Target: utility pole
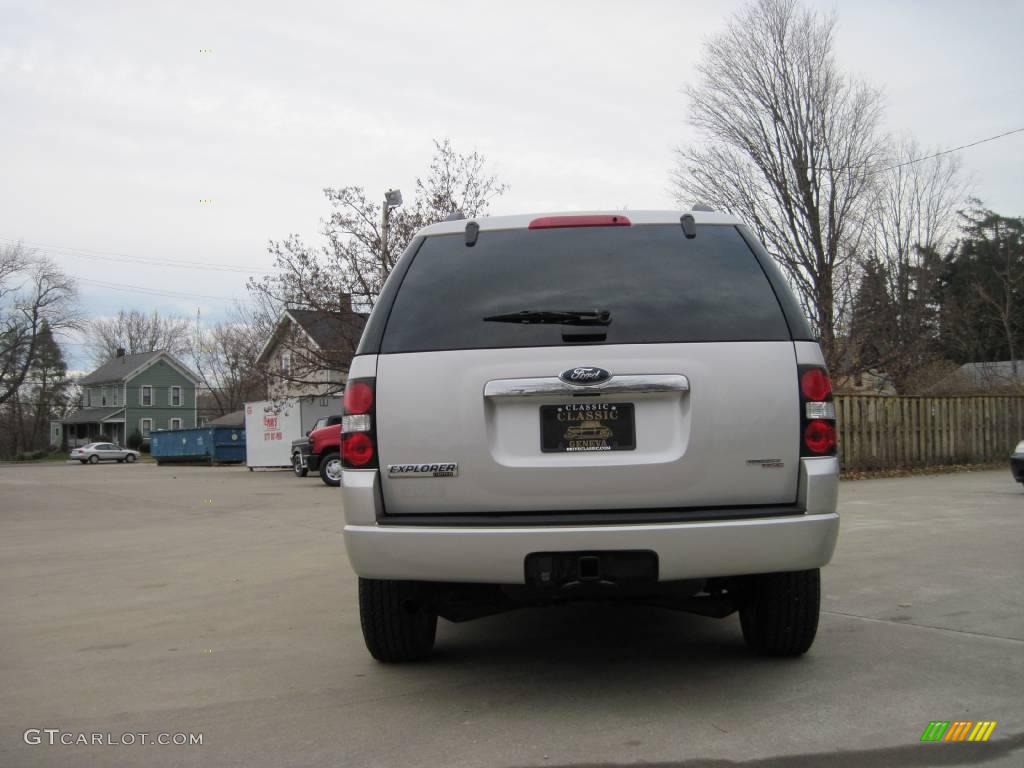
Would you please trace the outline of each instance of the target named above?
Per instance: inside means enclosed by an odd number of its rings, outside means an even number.
[[[389,216],[390,210],[401,206],[403,201],[400,190],[392,189],[385,192],[385,197],[382,209],[381,240],[381,257],[382,273],[381,271],[382,283],[389,273],[389,250],[388,246]]]

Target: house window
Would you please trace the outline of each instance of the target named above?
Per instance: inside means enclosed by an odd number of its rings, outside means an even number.
[[[152,386],[148,385],[144,385],[140,387],[140,404],[143,406],[152,406]]]
[[[182,418],[171,418],[169,421],[169,428],[173,430],[182,429]]]
[[[291,356],[289,351],[283,351],[280,356],[280,371],[282,375],[286,376],[290,374],[290,360]]]
[[[85,407],[91,407],[91,389],[85,389]]]
[[[150,433],[152,429],[152,419],[148,418],[144,418],[140,420],[140,432],[143,438],[149,437]]]
[[[329,404],[329,399],[325,397],[324,397],[320,399],[320,406],[323,407],[327,407]]]
[[[119,398],[118,391],[119,393],[118,387],[115,386],[112,391],[112,401],[114,406],[119,406],[119,401],[118,403]]]
[[[107,406],[107,389],[105,386],[101,391],[101,406]]]
[[[181,406],[181,386],[171,386],[169,394],[169,404],[172,406]]]

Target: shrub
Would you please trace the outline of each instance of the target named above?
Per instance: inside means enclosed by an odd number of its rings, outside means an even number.
[[[19,453],[15,457],[15,461],[30,461],[44,459],[48,456],[48,452],[44,450],[37,450],[33,451],[28,451]]]
[[[141,434],[137,429],[127,437],[127,447],[133,450],[140,450],[140,448],[143,444],[143,438]]]

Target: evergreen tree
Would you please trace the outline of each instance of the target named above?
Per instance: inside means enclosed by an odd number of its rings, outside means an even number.
[[[869,260],[863,267],[863,274],[853,304],[850,330],[852,359],[849,368],[855,371],[867,371],[880,369],[887,363],[894,341],[893,336],[895,328],[894,306],[890,297],[883,267],[877,260]]]
[[[1024,353],[1024,218],[1005,217],[979,206],[961,213],[961,238],[945,258],[939,287],[940,303],[940,345],[946,356],[957,362],[984,362],[1019,359]]]
[[[35,358],[29,370],[30,392],[28,399],[29,411],[32,415],[30,425],[26,425],[28,433],[26,443],[32,448],[47,448],[49,440],[49,421],[61,412],[67,404],[67,391],[69,384],[67,377],[67,366],[61,349],[45,319],[38,338]]]
[[[920,372],[939,359],[936,286],[942,262],[938,254],[929,249],[917,248],[914,263],[904,263],[896,274],[876,257],[863,263],[861,280],[853,301],[850,325],[850,358],[846,369],[855,372],[873,372],[886,376],[899,394],[912,394],[916,383],[920,383]]]

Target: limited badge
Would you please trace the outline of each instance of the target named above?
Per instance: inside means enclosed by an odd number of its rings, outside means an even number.
[[[746,464],[753,466],[760,466],[765,469],[777,469],[784,468],[785,464],[781,459],[775,458],[762,458],[760,459],[747,459]]]
[[[453,462],[442,462],[440,463],[393,464],[387,466],[389,478],[445,478],[456,477],[458,473],[458,464]]]

